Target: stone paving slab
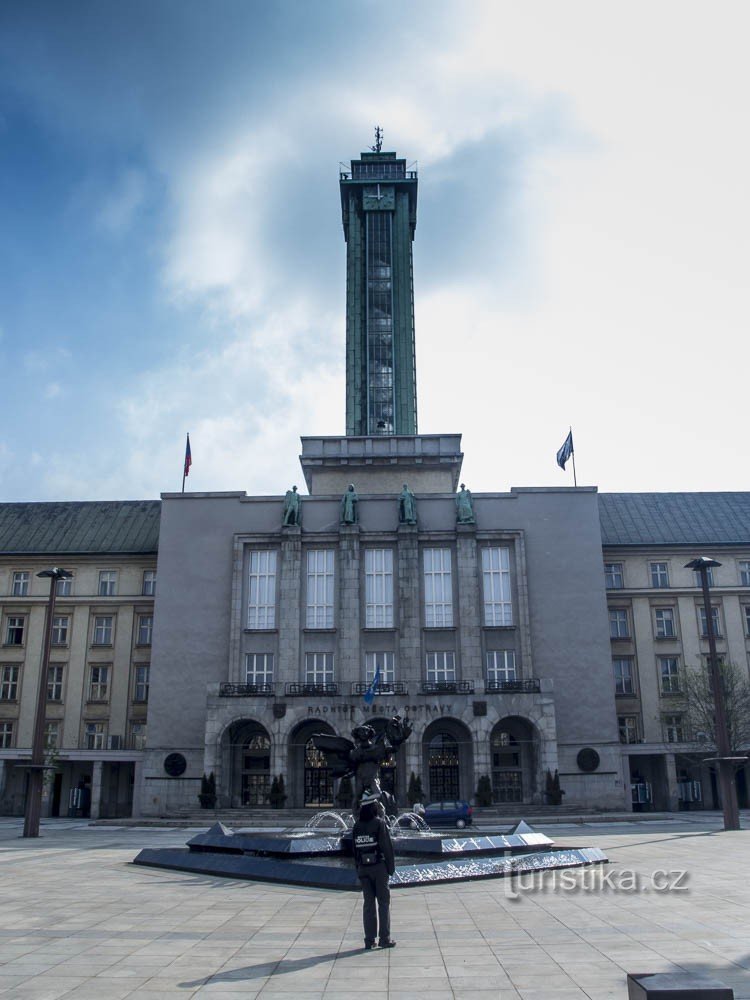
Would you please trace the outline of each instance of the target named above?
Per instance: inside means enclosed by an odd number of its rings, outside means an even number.
[[[547,873],[528,880],[503,880],[401,889],[393,895],[394,950],[365,952],[362,948],[361,901],[358,895],[230,880],[134,867],[129,862],[142,847],[179,846],[186,840],[183,829],[91,827],[79,821],[44,821],[39,840],[21,840],[21,821],[0,817],[0,1000],[117,1000],[195,997],[222,1000],[351,1000],[441,1000],[570,1000],[626,1000],[626,972],[692,971],[711,975],[733,987],[737,1000],[750,1000],[750,882],[744,877],[750,863],[750,833],[720,831],[715,816],[581,828],[556,826],[547,831],[559,843],[602,847],[612,860],[606,867],[567,873]],[[683,871],[688,874],[670,890],[657,882],[677,875],[652,876]]]

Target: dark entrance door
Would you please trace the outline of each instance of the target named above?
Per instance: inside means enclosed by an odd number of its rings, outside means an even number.
[[[270,786],[270,738],[259,732],[255,732],[246,742],[242,750],[241,791],[241,801],[243,807],[263,806],[267,803]]]
[[[523,776],[521,748],[516,738],[507,731],[499,731],[492,737],[492,791],[493,801],[497,803],[519,803],[523,801]]]
[[[459,799],[459,751],[457,741],[447,733],[440,733],[430,741],[429,750],[429,795],[431,800],[435,801],[454,800]]]
[[[304,807],[328,808],[333,806],[333,778],[324,753],[314,747],[311,740],[306,744],[304,778]]]
[[[51,812],[51,816],[56,817],[60,817],[60,808],[63,775],[59,771],[55,773],[52,795]]]

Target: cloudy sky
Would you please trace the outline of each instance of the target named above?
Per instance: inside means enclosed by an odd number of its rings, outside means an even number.
[[[747,40],[750,17],[746,2],[686,2],[365,0],[5,0],[0,10],[0,359],[4,407],[0,433],[0,500],[141,498],[180,488],[185,431],[192,441],[191,489],[278,493],[299,482],[299,435],[344,433],[344,262],[337,166],[369,146],[376,122],[385,129],[385,146],[418,163],[420,191],[414,251],[420,432],[463,432],[464,479],[473,491],[506,490],[512,485],[570,485],[553,457],[573,424],[579,482],[608,490],[747,490],[748,269],[750,234]]]

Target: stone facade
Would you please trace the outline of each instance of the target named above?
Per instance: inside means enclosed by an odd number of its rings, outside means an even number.
[[[612,690],[596,491],[589,489],[512,489],[509,493],[474,495],[475,525],[457,525],[454,493],[417,493],[418,526],[399,524],[397,494],[360,494],[358,524],[339,525],[339,496],[319,495],[302,498],[302,527],[282,528],[282,497],[247,497],[243,494],[164,494],[151,690],[149,741],[138,804],[145,815],[196,807],[201,775],[215,772],[220,806],[262,804],[264,784],[283,774],[290,806],[321,807],[336,800],[336,787],[325,782],[325,765],[305,748],[315,730],[348,736],[354,725],[409,711],[415,730],[387,773],[403,803],[410,774],[419,775],[427,798],[474,798],[480,776],[492,779],[498,801],[516,805],[544,803],[547,774],[559,770],[566,806],[622,808],[626,801]],[[273,552],[273,618],[262,628],[248,618],[253,553]],[[502,625],[488,623],[484,551],[507,552],[509,619]],[[368,620],[365,556],[368,551],[388,552],[390,624]],[[450,569],[450,616],[431,623],[426,603],[425,551],[441,550]],[[331,620],[310,618],[309,553],[328,552],[332,576]],[[366,663],[378,661],[393,667],[394,674],[368,707],[362,696],[367,684]],[[165,757],[174,752],[184,755],[187,770],[175,779],[164,772]],[[488,661],[515,664],[509,680],[493,683]],[[582,772],[576,757],[585,748],[596,750],[599,763],[593,772]],[[260,688],[255,673],[248,688],[248,663],[271,668]],[[310,674],[324,664],[331,674]]]

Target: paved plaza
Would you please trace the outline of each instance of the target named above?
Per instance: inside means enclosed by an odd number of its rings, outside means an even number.
[[[181,846],[192,833],[186,830],[90,827],[80,820],[45,821],[40,840],[20,840],[21,820],[0,818],[0,997],[51,1000],[59,998],[161,998],[188,997],[246,1000],[257,998],[389,1000],[428,997],[432,1000],[512,1000],[601,1000],[627,997],[626,973],[685,970],[714,975],[735,989],[735,998],[750,998],[750,832],[720,833],[720,817],[714,814],[658,822],[550,826],[546,832],[560,844],[600,846],[612,860],[605,868],[580,870],[565,883],[559,871],[518,884],[505,879],[393,892],[393,930],[399,946],[391,951],[363,951],[359,894],[275,886],[135,867],[129,862],[143,846]]]

